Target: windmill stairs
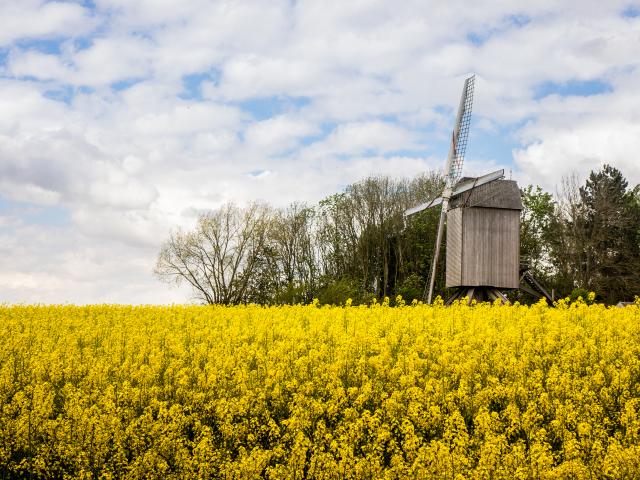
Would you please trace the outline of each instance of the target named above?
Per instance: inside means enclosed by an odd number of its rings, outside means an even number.
[[[520,285],[519,289],[531,295],[535,298],[545,298],[548,304],[552,305],[554,301],[553,297],[548,292],[535,278],[531,270],[530,262],[526,259],[522,259],[520,263]]]

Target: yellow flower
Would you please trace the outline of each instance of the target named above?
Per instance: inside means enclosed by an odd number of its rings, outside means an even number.
[[[640,315],[637,307],[619,308],[561,300],[552,309],[544,303],[506,306],[482,302],[471,307],[460,301],[447,308],[439,297],[433,306],[412,300],[412,308],[383,308],[376,302],[356,308],[321,306],[316,298],[310,305],[244,306],[0,306],[0,467],[7,478],[209,478],[214,475],[233,478],[585,478],[597,471],[612,478],[637,478],[640,449]],[[394,304],[404,306],[404,300],[398,295]]]

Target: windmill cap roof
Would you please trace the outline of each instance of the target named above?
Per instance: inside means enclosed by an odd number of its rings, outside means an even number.
[[[517,210],[522,210],[523,207],[520,190],[516,181],[499,179],[483,184],[461,193],[452,197],[450,202],[451,208],[466,207],[474,207],[495,208]],[[458,183],[469,180],[469,178],[462,178]]]

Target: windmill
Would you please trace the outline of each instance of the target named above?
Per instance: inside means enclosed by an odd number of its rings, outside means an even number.
[[[457,287],[449,302],[466,295],[469,299],[486,300],[500,299],[507,301],[501,290],[518,288],[520,283],[519,266],[519,226],[522,203],[519,189],[515,181],[504,180],[504,170],[499,170],[476,178],[460,178],[468,139],[474,91],[475,74],[465,80],[449,151],[445,166],[445,186],[440,197],[405,211],[405,217],[438,205],[442,206],[436,237],[435,248],[430,274],[427,301],[431,304],[445,219],[447,223],[446,287]]]

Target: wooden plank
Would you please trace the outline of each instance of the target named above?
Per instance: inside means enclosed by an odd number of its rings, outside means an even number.
[[[453,209],[448,211],[447,215],[446,246],[446,288],[462,285],[462,264],[463,258],[462,243],[462,209]]]
[[[461,284],[468,286],[490,286],[498,288],[519,288],[519,227],[520,211],[514,210],[487,208],[464,208],[462,216],[462,260]]]

